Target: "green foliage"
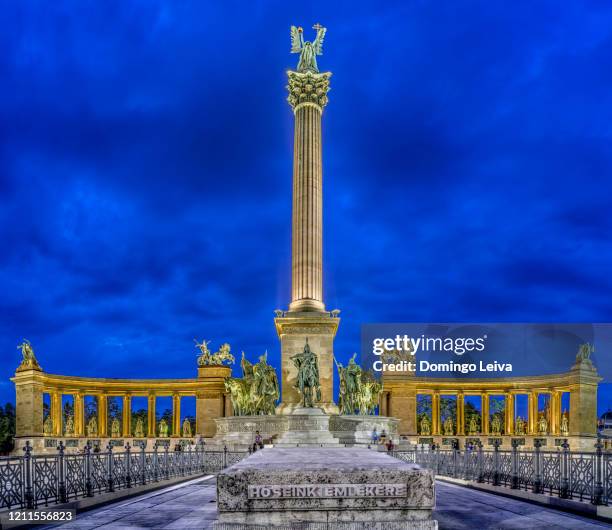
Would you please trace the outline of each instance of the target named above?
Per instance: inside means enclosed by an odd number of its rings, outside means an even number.
[[[453,421],[456,426],[456,410],[457,406],[456,403],[456,399],[452,398],[440,397],[440,417],[443,422],[449,415],[453,420]]]
[[[12,403],[8,403],[3,407],[0,406],[0,454],[7,454],[14,448],[15,424],[15,408]]]

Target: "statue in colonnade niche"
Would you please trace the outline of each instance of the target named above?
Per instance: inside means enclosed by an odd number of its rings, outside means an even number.
[[[525,433],[525,423],[522,417],[518,416],[516,419],[515,434],[520,435],[524,435]]]
[[[454,434],[454,426],[453,421],[451,416],[447,416],[443,424],[444,430],[444,435],[448,436]]]
[[[548,433],[548,423],[546,417],[542,414],[541,414],[538,421],[538,430],[539,434],[543,434],[544,435]]]
[[[44,422],[43,427],[43,431],[44,435],[52,435],[53,433],[53,423],[52,418],[50,414],[48,414]]]
[[[168,424],[164,418],[162,418],[159,422],[159,427],[158,425],[159,433],[159,437],[164,438],[168,437],[168,433],[169,429]]]
[[[118,437],[121,435],[120,428],[120,424],[118,418],[114,417],[111,423],[111,436],[114,437]]]
[[[182,436],[185,437],[192,437],[192,434],[191,423],[188,418],[185,418],[182,425]]]
[[[492,434],[496,435],[500,435],[501,433],[501,420],[498,414],[494,414],[491,425],[492,430]]]
[[[136,421],[135,428],[134,436],[137,438],[141,438],[144,437],[144,424],[143,419],[139,417]]]
[[[74,422],[73,415],[69,414],[66,419],[65,428],[65,435],[70,436],[74,435]]]
[[[468,428],[468,434],[473,435],[475,435],[479,433],[478,423],[477,420],[477,416],[476,414],[472,414],[469,421]]]
[[[97,436],[98,433],[97,420],[95,416],[92,416],[88,422],[87,427],[87,436],[91,437],[96,436]]]
[[[566,436],[570,435],[569,434],[569,419],[567,413],[567,411],[564,411],[562,415],[560,429],[561,435]]]
[[[430,423],[428,418],[425,414],[421,419],[420,426],[420,434],[423,435],[429,435],[431,434]]]

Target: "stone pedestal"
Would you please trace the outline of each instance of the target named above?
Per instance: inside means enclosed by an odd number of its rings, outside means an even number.
[[[307,339],[311,349],[318,356],[321,392],[321,402],[315,404],[330,414],[338,413],[338,409],[333,400],[333,342],[339,323],[340,319],[332,316],[328,313],[293,313],[289,312],[280,317],[275,318],[276,329],[281,343],[281,403],[277,409],[277,413],[284,414],[290,413],[295,409],[301,407],[302,397],[295,387],[297,372],[291,357],[296,354],[302,352]]]
[[[290,414],[285,416],[286,420],[286,431],[282,433],[274,444],[277,447],[313,446],[318,447],[335,446],[339,446],[339,440],[330,431],[330,416],[325,413],[322,409],[314,408],[297,408]]]
[[[18,370],[12,380],[15,384],[16,400],[16,437],[41,436],[43,433],[43,387],[42,378],[43,372],[39,369]]]
[[[202,366],[198,368],[198,379],[201,383],[200,388],[196,393],[196,433],[201,436],[207,438],[214,437],[216,430],[215,419],[223,417],[227,414],[226,408],[225,389],[224,380],[231,375],[231,368],[226,366]]]
[[[247,528],[354,529],[379,528],[410,528],[435,529],[438,525],[431,519],[435,501],[433,473],[416,465],[404,463],[385,454],[366,449],[350,448],[327,449],[305,448],[284,449],[275,448],[261,450],[218,474],[217,489],[219,517],[215,527],[219,530],[229,528]]]

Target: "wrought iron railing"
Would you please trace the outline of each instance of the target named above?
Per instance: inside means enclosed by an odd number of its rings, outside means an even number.
[[[499,450],[499,439],[493,442],[493,450],[483,450],[482,445],[476,446],[473,450],[445,449],[423,447],[410,450],[394,450],[389,454],[403,461],[415,463],[432,470],[438,475],[462,479],[557,496],[566,499],[587,500],[596,505],[608,505],[612,497],[612,453],[604,452],[601,440],[595,444],[595,452],[578,452],[570,451],[566,440],[557,451],[542,451],[540,440],[535,441],[533,450],[522,450],[517,443],[513,442],[511,450]]]
[[[226,448],[222,450],[208,451],[203,444],[196,444],[194,448],[188,446],[180,451],[170,451],[168,445],[147,452],[144,447],[131,447],[128,443],[120,453],[109,444],[104,452],[95,452],[88,443],[82,453],[75,454],[67,453],[62,441],[57,448],[57,455],[34,455],[30,443],[26,442],[23,456],[0,458],[0,510],[18,508],[34,508],[64,503],[83,497],[91,497],[108,492],[137,487],[178,477],[215,473],[239,461],[250,453],[243,451],[231,451]]]

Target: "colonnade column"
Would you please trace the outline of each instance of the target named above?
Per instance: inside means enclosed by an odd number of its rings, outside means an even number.
[[[483,435],[489,435],[489,395],[485,392],[481,392],[481,413],[482,419],[481,417],[482,422],[481,429]]]
[[[537,434],[537,423],[538,401],[538,391],[530,391],[528,398],[528,434],[533,435]]]
[[[50,393],[50,412],[52,420],[53,432],[53,436],[62,436],[63,419],[62,416],[62,396],[60,392],[55,390]]]
[[[551,420],[550,433],[554,435],[560,435],[561,399],[561,393],[556,390],[551,390]]]
[[[440,435],[440,398],[439,391],[434,391],[432,398],[432,435]]]
[[[123,397],[122,414],[122,437],[131,437],[131,395],[126,393]]]
[[[181,424],[180,420],[181,412],[181,408],[180,395],[176,392],[172,397],[172,404],[173,408],[172,415],[173,422],[172,429],[172,437],[179,437],[180,435]]]
[[[85,432],[84,427],[84,397],[79,391],[73,395],[74,411],[74,432],[75,436],[83,436]]]
[[[101,438],[107,436],[107,428],[108,408],[107,395],[103,393],[98,396],[98,434]]]
[[[505,393],[505,434],[510,435],[514,434],[514,395],[510,392]]]
[[[147,407],[148,416],[147,437],[156,437],[156,411],[155,409],[156,405],[156,401],[155,394],[151,393],[148,396],[148,409]]]
[[[458,392],[456,397],[457,401],[456,403],[457,409],[457,430],[456,428],[457,435],[464,435],[465,433],[464,405],[464,396],[463,392]]]

